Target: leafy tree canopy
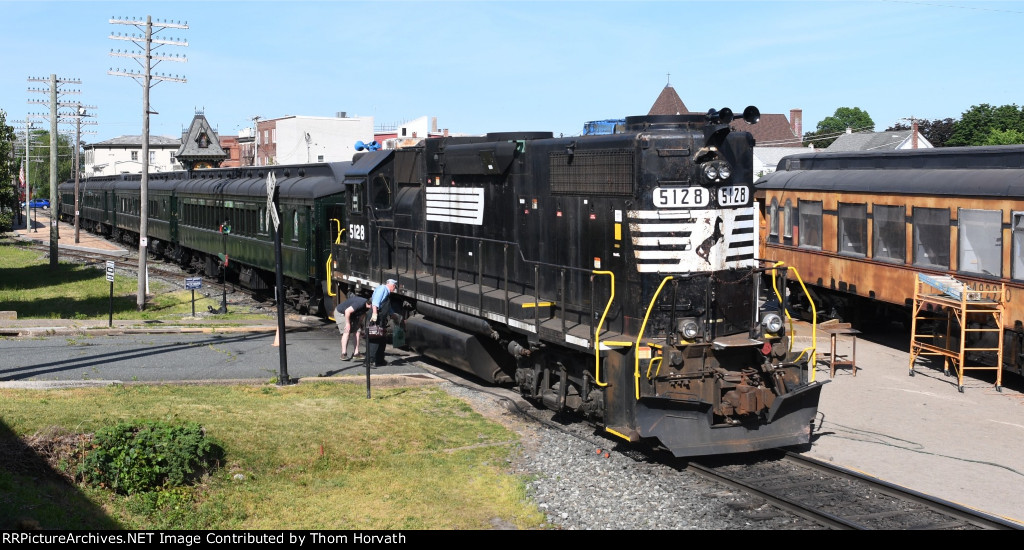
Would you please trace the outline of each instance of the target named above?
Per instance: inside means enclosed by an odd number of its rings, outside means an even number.
[[[16,181],[15,163],[13,159],[14,128],[6,124],[7,113],[0,109],[0,231],[10,231],[13,227],[13,220],[19,203],[15,185]]]
[[[1014,129],[1004,130],[992,129],[983,144],[984,145],[1001,145],[1024,144],[1024,132]]]
[[[832,116],[827,117],[818,123],[815,131],[805,133],[803,141],[805,146],[813,144],[814,147],[819,149],[827,147],[832,143],[849,128],[855,131],[873,131],[875,125],[868,113],[857,107],[839,107]]]
[[[955,123],[952,133],[946,143],[947,146],[974,146],[987,144],[994,130],[1002,133],[998,139],[1007,139],[1010,134],[1005,133],[1009,131],[1024,132],[1024,111],[1015,104],[994,107],[988,104],[981,104],[973,106],[962,114],[961,119]],[[1021,143],[1020,140],[1013,143]]]

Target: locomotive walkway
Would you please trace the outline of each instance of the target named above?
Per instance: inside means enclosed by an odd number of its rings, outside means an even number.
[[[991,373],[964,378],[964,393],[958,392],[956,376],[945,376],[940,362],[933,365],[927,357],[917,360],[914,377],[909,376],[909,338],[901,328],[879,328],[858,336],[856,352],[857,375],[849,368],[838,368],[832,377],[823,353],[829,351],[830,335],[819,327],[816,338],[818,358],[816,380],[831,380],[822,390],[818,415],[814,423],[811,449],[803,451],[805,455],[875,476],[883,480],[1024,524],[1024,439],[1024,376],[1004,372],[1002,391],[996,391]],[[235,332],[276,331],[276,321],[235,326],[189,321],[187,327],[168,323],[117,322],[109,329],[106,321],[0,319],[0,336],[41,336],[84,332],[143,333],[172,332]],[[75,245],[73,227],[60,223],[58,247],[76,247],[102,253],[125,254],[125,249],[80,230],[80,242]],[[19,238],[49,242],[48,212],[38,211],[37,230],[18,228]],[[810,327],[798,322],[794,350],[811,345]],[[289,318],[287,332],[306,330],[323,323],[309,319]],[[404,361],[402,369],[431,374],[429,366]],[[337,363],[336,348],[331,346],[322,359],[325,364]],[[849,341],[839,339],[839,353],[849,353]],[[392,374],[393,366],[374,371],[374,376]]]

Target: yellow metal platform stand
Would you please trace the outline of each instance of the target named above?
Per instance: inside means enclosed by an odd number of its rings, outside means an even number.
[[[1002,345],[1002,322],[1005,298],[1005,284],[994,290],[976,290],[951,277],[918,274],[915,291],[911,332],[909,376],[913,376],[915,361],[920,354],[944,356],[944,373],[948,376],[951,365],[957,374],[958,391],[962,393],[964,372],[968,370],[996,370],[996,390],[1001,391],[1001,383],[1003,352]],[[926,305],[937,306],[945,310],[945,346],[934,343],[937,338],[938,330],[930,334],[919,334],[918,320],[941,320],[942,316],[923,311]],[[997,356],[996,365],[967,364],[967,353],[995,351]],[[985,332],[995,333],[995,347],[979,347]],[[951,345],[954,325],[959,327],[959,340],[955,350]],[[976,322],[979,328],[968,328],[971,321]],[[968,335],[972,336],[971,341],[977,343],[977,348],[968,342]],[[923,342],[922,339],[931,339],[932,343]]]

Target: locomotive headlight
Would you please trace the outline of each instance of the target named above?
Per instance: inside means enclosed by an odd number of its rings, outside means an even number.
[[[703,164],[703,173],[706,183],[716,183],[728,180],[731,176],[732,169],[727,162],[720,160],[714,160]]]
[[[677,330],[686,340],[693,340],[699,333],[699,326],[695,319],[691,318],[685,318],[679,320],[677,324]]]
[[[778,313],[771,312],[764,315],[762,319],[762,325],[767,333],[777,334],[783,328],[783,321],[781,317]]]
[[[714,163],[710,163],[705,165],[704,172],[705,177],[710,181],[715,181],[718,177],[719,173],[718,168]]]
[[[729,179],[731,175],[731,169],[728,164],[722,163],[719,167],[718,171],[720,177],[723,181]]]

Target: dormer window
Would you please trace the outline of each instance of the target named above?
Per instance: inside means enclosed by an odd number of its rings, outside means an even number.
[[[197,143],[200,148],[208,148],[210,144],[210,140],[206,133],[204,132],[199,135],[197,139]]]

